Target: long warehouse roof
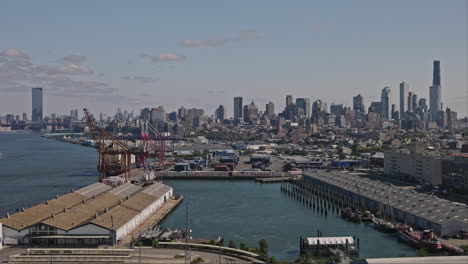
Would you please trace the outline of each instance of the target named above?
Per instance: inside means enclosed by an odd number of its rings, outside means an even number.
[[[382,182],[362,177],[348,173],[336,171],[304,171],[304,176],[311,177],[348,191],[385,204],[390,204],[390,206],[422,218],[434,223],[441,224],[453,220],[463,221],[468,224],[468,205],[457,203],[446,200],[430,195],[419,193],[411,189],[403,188],[382,183]]]

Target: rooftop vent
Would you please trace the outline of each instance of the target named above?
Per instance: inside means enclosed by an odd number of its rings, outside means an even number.
[[[93,194],[92,197],[94,200],[96,198],[95,194]]]
[[[7,212],[5,217],[8,218],[10,217],[10,214],[8,213]]]
[[[58,199],[59,197],[59,195],[56,195],[55,198]]]
[[[123,202],[122,200],[119,200],[119,201],[120,206]]]
[[[84,200],[82,200],[82,203],[85,204],[87,202]]]
[[[47,199],[44,203],[44,204],[48,205],[49,204]]]
[[[21,212],[24,212],[26,210],[23,208],[21,208]]]
[[[52,213],[51,217],[54,218],[55,218],[55,213]]]
[[[73,189],[71,189],[71,193],[74,193],[75,190]]]
[[[65,213],[69,210],[66,208],[64,208],[63,211]]]
[[[110,209],[106,208],[104,210],[105,212],[109,212],[107,211]]]

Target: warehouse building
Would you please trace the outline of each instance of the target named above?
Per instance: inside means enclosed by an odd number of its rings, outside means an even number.
[[[18,212],[4,217],[0,221],[3,225],[4,244],[20,244],[34,246],[46,246],[77,247],[96,246],[106,244],[115,244],[151,216],[165,202],[172,196],[173,192],[172,188],[160,183],[155,183],[144,188],[130,183],[126,183],[115,188],[101,183],[96,183],[44,202],[30,208],[22,209]]]
[[[440,235],[453,235],[458,234],[462,231],[468,231],[468,205],[449,201],[430,195],[419,193],[411,189],[403,188],[398,187],[348,173],[335,171],[308,171],[303,174],[304,181],[308,181],[323,187],[336,197],[341,197],[348,200],[352,200],[355,205],[376,212],[387,207],[391,217],[396,220],[423,229],[431,229]]]

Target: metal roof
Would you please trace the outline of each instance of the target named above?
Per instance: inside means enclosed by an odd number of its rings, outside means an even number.
[[[7,226],[16,230],[21,230],[27,228],[31,225],[35,224],[49,217],[53,214],[56,214],[65,209],[63,208],[69,208],[78,204],[83,200],[88,199],[88,197],[75,192],[73,193],[69,193],[36,205],[32,207],[24,209],[24,212],[18,212],[7,217],[0,219],[4,226]]]
[[[108,185],[98,182],[84,187],[80,189],[75,191],[75,192],[88,197],[92,197],[94,195],[98,195],[111,189],[112,189],[112,187]]]
[[[394,186],[390,184],[386,184],[379,181],[357,176],[352,174],[338,171],[304,171],[304,176],[313,178],[356,194],[360,194],[363,197],[386,204],[390,204],[391,207],[404,211],[434,223],[441,224],[451,220],[456,220],[468,223],[468,206],[464,204],[456,203],[433,196],[417,192],[411,189]]]
[[[348,241],[349,246],[350,245],[354,244],[354,238],[350,236],[346,237],[308,237],[307,240],[308,245],[318,245],[316,244],[325,245],[346,245],[346,241]]]
[[[141,187],[133,184],[131,183],[125,183],[115,188],[110,190],[109,192],[119,196],[122,197],[126,197],[132,195],[141,189]]]

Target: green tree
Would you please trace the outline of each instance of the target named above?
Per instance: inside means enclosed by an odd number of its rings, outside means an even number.
[[[424,257],[428,255],[428,251],[426,249],[422,248],[417,251],[417,255],[420,257]]]
[[[231,248],[236,248],[235,242],[233,240],[229,240],[229,242],[228,246]]]
[[[244,250],[246,250],[246,247],[244,243],[240,243],[240,245],[239,249]]]
[[[266,261],[268,257],[268,245],[265,239],[261,239],[259,242],[259,254],[262,260]]]
[[[202,155],[202,152],[199,150],[194,150],[193,152],[193,156],[197,157]]]
[[[159,246],[159,241],[157,239],[153,239],[152,243],[152,247],[155,248]]]
[[[278,262],[275,256],[270,256],[272,257],[269,257],[267,262],[270,263],[277,263]]]

